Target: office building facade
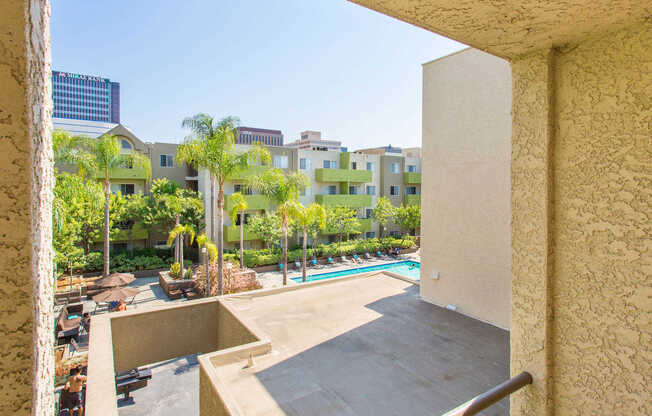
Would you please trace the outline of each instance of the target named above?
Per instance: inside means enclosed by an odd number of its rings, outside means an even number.
[[[53,118],[91,121],[120,124],[120,84],[109,79],[95,76],[56,71],[52,71],[52,88],[54,109]]]
[[[284,139],[281,130],[266,129],[249,127],[238,127],[235,140],[236,144],[242,144],[246,145],[258,143],[268,146],[283,146]]]

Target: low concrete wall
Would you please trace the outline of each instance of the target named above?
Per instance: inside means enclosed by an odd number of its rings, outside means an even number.
[[[99,315],[92,318],[92,329],[89,344],[89,358],[86,412],[87,416],[117,416],[117,401],[115,389],[114,375],[120,372],[181,356],[211,352],[222,359],[240,359],[248,357],[249,352],[264,353],[270,350],[269,341],[264,341],[262,336],[255,333],[216,297],[211,297],[169,306]],[[235,352],[231,350],[242,344],[248,344],[252,349]]]

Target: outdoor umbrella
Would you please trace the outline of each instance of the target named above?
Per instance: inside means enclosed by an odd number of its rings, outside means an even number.
[[[93,297],[93,301],[100,303],[101,302],[113,302],[125,299],[131,297],[133,297],[140,293],[140,290],[136,288],[126,287],[117,287],[105,291]]]
[[[134,281],[135,279],[134,275],[130,273],[114,273],[99,279],[94,282],[96,286],[107,288],[125,286]]]

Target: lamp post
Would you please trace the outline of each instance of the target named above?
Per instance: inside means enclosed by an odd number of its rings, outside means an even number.
[[[206,276],[206,297],[210,296],[210,274],[208,256],[207,248],[203,247],[202,249],[204,264]]]

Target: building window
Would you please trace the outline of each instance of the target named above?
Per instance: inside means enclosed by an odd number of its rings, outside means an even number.
[[[323,163],[323,167],[327,169],[336,169],[338,168],[338,164],[337,161],[333,160],[324,160]]]
[[[351,162],[351,168],[352,170],[356,170],[357,168],[357,162]]]
[[[327,191],[329,195],[336,195],[337,193],[337,186],[333,185],[329,185],[331,186],[328,186]]]
[[[349,186],[349,194],[352,195],[357,195],[358,193],[358,186]]]
[[[389,233],[391,237],[397,238],[401,236],[399,231],[392,231]]]
[[[366,165],[366,170],[373,172],[375,172],[375,163],[371,162],[367,162]]]
[[[390,169],[391,173],[400,173],[400,164],[397,162],[392,162],[390,165]]]
[[[311,160],[306,158],[301,158],[300,161],[300,169],[303,170],[309,170],[311,167]]]
[[[286,155],[276,155],[273,157],[274,167],[277,168],[282,168],[287,169],[288,167],[288,156]]]
[[[240,184],[234,184],[234,192],[239,192],[245,195],[252,195],[252,190],[248,187],[246,185]]]
[[[303,196],[310,196],[311,194],[311,186],[310,188],[309,186],[304,188],[300,191],[300,195]]]
[[[167,246],[167,241],[165,240],[157,240],[155,246],[166,246],[167,248],[168,244]]]
[[[405,191],[407,195],[415,195],[417,194],[416,187],[414,186],[408,186],[410,187],[406,187],[406,191]]]
[[[366,218],[368,219],[373,218],[373,209],[371,208],[367,208],[366,211]]]
[[[369,195],[376,195],[376,186],[368,186],[370,185],[366,186],[366,194]]]
[[[130,195],[135,193],[135,185],[133,184],[120,184],[120,191],[122,195]]]
[[[407,168],[407,172],[416,172],[416,165],[408,165]]]
[[[400,193],[400,186],[398,185],[394,185],[390,186],[390,195],[395,196],[399,195]]]
[[[239,226],[241,222],[241,216],[239,213],[236,217],[236,219],[234,225]],[[244,223],[245,225],[249,223],[249,220],[250,214],[246,213],[244,215]]]
[[[163,167],[170,167],[168,168],[174,167],[173,159],[173,155],[163,154],[161,155],[160,156],[160,166]]]
[[[366,232],[365,235],[366,238],[368,239],[375,238],[375,232]]]
[[[123,139],[122,141],[121,139],[121,145],[123,152],[126,151],[131,151],[133,148],[132,144],[128,141]]]

